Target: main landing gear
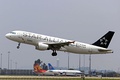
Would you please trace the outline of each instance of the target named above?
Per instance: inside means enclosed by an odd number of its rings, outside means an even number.
[[[17,49],[21,48],[20,47],[20,43],[18,43]]]
[[[53,50],[52,56],[57,56],[56,50]]]

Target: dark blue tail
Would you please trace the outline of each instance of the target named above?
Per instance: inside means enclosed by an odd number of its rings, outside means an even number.
[[[108,47],[111,40],[115,32],[111,31],[110,31],[107,33],[94,43],[91,45],[95,45],[100,47],[107,48]]]
[[[54,67],[49,63],[48,62],[49,70],[54,70]]]

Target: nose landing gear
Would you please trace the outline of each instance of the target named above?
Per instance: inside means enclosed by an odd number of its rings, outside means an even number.
[[[20,47],[20,43],[18,43],[17,49],[21,48]]]

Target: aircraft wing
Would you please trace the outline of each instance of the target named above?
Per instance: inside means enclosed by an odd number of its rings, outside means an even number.
[[[49,45],[49,49],[56,50],[58,50],[62,47],[67,46],[71,43],[74,43],[76,41],[70,41],[66,42],[53,42],[43,43]]]

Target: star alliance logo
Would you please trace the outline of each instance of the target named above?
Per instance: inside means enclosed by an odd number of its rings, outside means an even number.
[[[108,40],[104,37],[101,39],[100,40],[100,44],[103,45],[107,45]]]

